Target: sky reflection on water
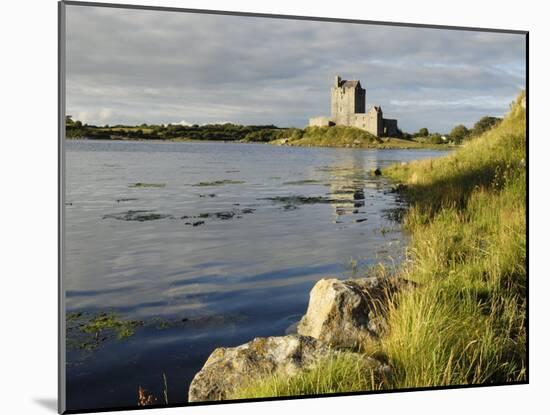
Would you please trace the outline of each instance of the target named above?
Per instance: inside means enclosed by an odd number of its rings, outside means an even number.
[[[388,219],[385,211],[401,206],[394,193],[389,193],[386,179],[370,175],[368,171],[397,162],[443,155],[439,151],[416,150],[367,150],[277,147],[259,144],[66,141],[65,272],[66,305],[68,312],[86,312],[115,311],[125,318],[140,319],[160,318],[183,322],[162,330],[146,327],[124,341],[106,342],[90,353],[69,348],[67,375],[68,408],[77,409],[134,405],[139,384],[161,395],[163,372],[168,378],[170,403],[185,402],[189,381],[215,347],[237,345],[259,336],[280,335],[306,311],[309,290],[318,279],[329,276],[349,277],[351,259],[363,267],[380,262],[399,263],[405,244],[398,224]],[[199,187],[198,183],[232,180],[224,184]]]

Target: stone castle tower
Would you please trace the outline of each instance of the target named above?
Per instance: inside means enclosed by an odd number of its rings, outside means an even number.
[[[378,137],[383,135],[390,136],[398,135],[397,120],[393,119],[384,119],[381,107],[377,106],[372,106],[366,112],[366,91],[361,85],[359,80],[342,80],[340,76],[336,76],[331,91],[331,117],[317,117],[309,119],[309,126],[327,126],[340,125],[351,126],[365,130]]]
[[[336,75],[331,91],[331,118],[336,124],[351,125],[354,115],[365,113],[365,89],[362,88],[360,82],[355,80],[349,81],[342,81],[341,77]]]

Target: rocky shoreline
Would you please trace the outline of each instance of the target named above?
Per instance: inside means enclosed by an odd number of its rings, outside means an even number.
[[[307,311],[297,326],[297,333],[284,336],[257,338],[240,346],[228,348],[221,347],[214,350],[202,368],[194,377],[189,388],[188,401],[195,402],[231,399],[232,395],[237,389],[268,375],[279,374],[286,376],[292,376],[321,362],[332,355],[344,352],[357,354],[357,358],[363,359],[374,375],[381,379],[391,377],[392,368],[386,363],[361,353],[368,343],[377,341],[388,331],[384,313],[397,292],[414,287],[412,282],[395,277],[369,277],[359,279],[339,280],[335,278],[319,280],[311,290],[309,303]]]

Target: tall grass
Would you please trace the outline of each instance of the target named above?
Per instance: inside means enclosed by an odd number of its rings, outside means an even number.
[[[525,95],[521,94],[503,123],[469,143],[463,148],[445,158],[411,163],[407,166],[391,167],[386,173],[408,185],[406,192],[412,203],[404,222],[412,237],[410,248],[411,264],[402,271],[404,277],[419,283],[420,289],[401,294],[389,314],[390,334],[381,340],[380,348],[398,372],[393,387],[408,387],[511,382],[524,380],[526,376],[525,358],[526,216],[526,150],[525,111],[519,103]]]
[[[408,251],[410,260],[398,271],[402,277],[417,282],[417,288],[400,293],[387,312],[390,331],[378,343],[365,345],[363,352],[383,357],[393,368],[394,375],[384,383],[372,382],[372,374],[360,367],[361,355],[336,356],[329,366],[322,364],[289,379],[277,375],[261,379],[236,392],[239,397],[281,396],[363,390],[513,382],[526,380],[526,167],[526,125],[525,110],[520,103],[525,96],[522,92],[502,123],[446,157],[390,167],[383,173],[406,185],[405,192],[411,204],[403,224],[412,236]],[[339,371],[343,376],[333,376],[335,369],[341,367],[351,371]],[[321,389],[311,379],[320,379]],[[358,366],[353,370],[354,359]]]
[[[344,391],[352,392],[356,391],[373,390],[382,388],[383,380],[380,374],[375,371],[371,362],[367,359],[358,359],[356,353],[342,352],[334,352],[307,370],[303,370],[295,375],[289,377],[279,373],[271,376],[264,377],[239,389],[232,395],[230,399],[239,399],[255,397],[262,397],[308,395],[328,394]]]

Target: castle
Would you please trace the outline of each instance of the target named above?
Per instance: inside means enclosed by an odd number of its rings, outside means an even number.
[[[365,97],[365,91],[358,80],[342,80],[340,76],[336,76],[334,83],[331,89],[331,117],[314,117],[309,120],[309,126],[330,126],[339,125],[352,126],[365,130],[378,137],[383,136],[394,136],[398,134],[397,120],[383,118],[383,113],[381,107],[377,106],[372,106],[366,112]]]

